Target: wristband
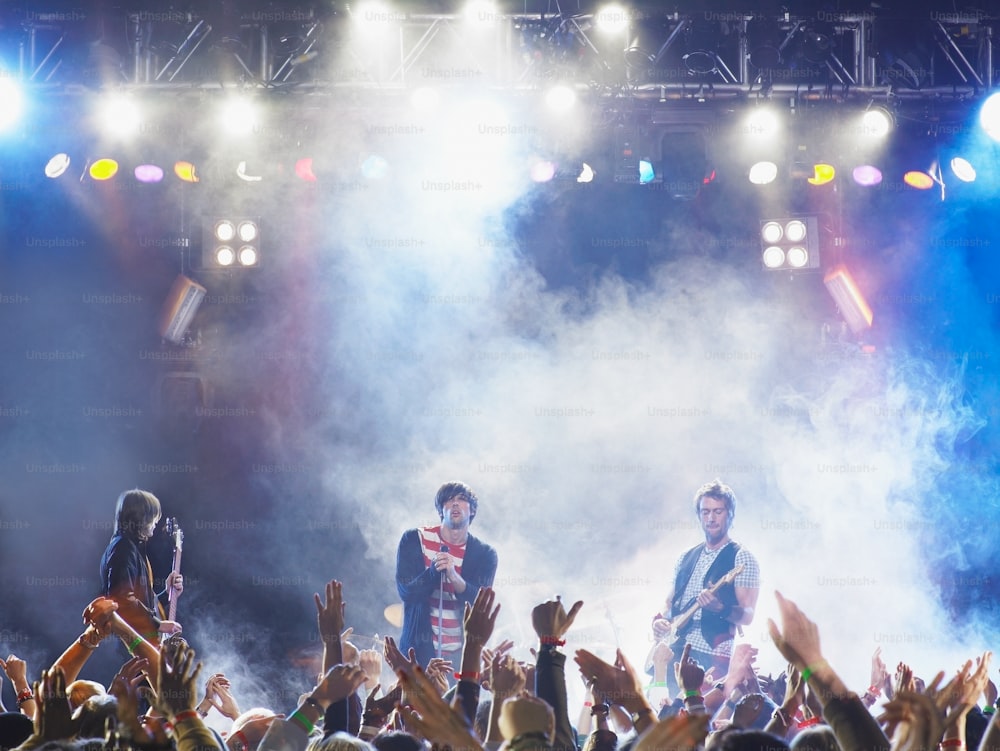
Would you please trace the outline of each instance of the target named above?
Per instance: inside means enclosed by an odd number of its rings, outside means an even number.
[[[685,699],[697,697],[697,698],[701,698],[700,690],[694,689],[692,690],[685,690],[683,693]]]
[[[815,726],[820,724],[820,719],[818,716],[814,716],[814,717],[804,720],[798,723],[797,726],[800,729]]]
[[[960,747],[965,745],[964,739],[960,738],[952,738],[943,740],[939,744],[941,748],[956,747]]]
[[[648,684],[648,688],[664,688],[668,687],[667,681],[652,681]]]
[[[802,670],[801,676],[803,683],[807,682],[809,678],[813,676],[816,671],[827,664],[826,661],[822,661],[812,668],[808,666]]]
[[[479,681],[481,676],[481,672],[464,673],[466,672],[454,672],[454,679],[459,680]]]
[[[603,703],[596,704],[591,707],[591,716],[607,716],[610,711],[610,707],[608,703],[602,702]]]
[[[203,718],[206,718],[209,712],[209,710],[202,710],[199,706],[196,710],[199,716]]]
[[[315,727],[313,723],[309,721],[309,720],[297,710],[289,716],[289,720],[294,721],[302,727],[306,731],[307,735],[312,733]]]
[[[995,712],[995,707],[991,705],[986,705],[982,710],[983,714],[990,715],[994,714]]]
[[[143,639],[141,636],[136,636],[134,640],[126,647],[129,654],[134,656],[134,649],[142,643]]]
[[[34,700],[34,696],[31,689],[26,689],[17,695],[16,702],[19,707],[25,702]]]
[[[193,709],[185,710],[175,714],[173,722],[174,725],[178,724],[187,720],[199,717],[199,713]]]
[[[555,636],[541,636],[540,639],[540,644],[543,646],[564,646],[566,643],[566,641]]]
[[[359,732],[359,736],[364,735],[377,736],[381,732],[381,728],[369,725],[362,725]]]

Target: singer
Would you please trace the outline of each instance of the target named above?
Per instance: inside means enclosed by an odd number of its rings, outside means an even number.
[[[415,650],[419,666],[426,666],[434,656],[450,659],[457,668],[462,644],[462,621],[465,603],[472,605],[480,588],[492,586],[499,557],[494,549],[469,533],[469,528],[478,510],[478,499],[473,490],[463,483],[454,482],[443,485],[437,492],[435,506],[441,521],[440,525],[407,530],[401,537],[397,550],[396,577],[397,590],[404,606],[404,618],[399,646],[404,655],[410,647]]]

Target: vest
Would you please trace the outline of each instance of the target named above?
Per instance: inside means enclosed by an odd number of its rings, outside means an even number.
[[[706,642],[715,648],[724,642],[734,638],[736,631],[736,625],[723,617],[734,606],[738,605],[734,584],[730,583],[720,588],[715,594],[725,607],[721,613],[714,613],[703,608],[701,612],[701,630]],[[681,601],[704,545],[700,544],[687,551],[682,560],[675,583],[674,598],[671,604],[671,619],[683,612],[685,603]],[[742,546],[731,540],[720,552],[709,568],[702,583],[702,588],[708,588],[728,573],[735,565],[735,557]]]

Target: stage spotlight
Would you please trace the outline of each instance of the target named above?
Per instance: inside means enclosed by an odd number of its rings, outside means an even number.
[[[920,170],[912,170],[906,172],[903,177],[904,183],[918,190],[929,190],[934,186],[935,182],[934,178],[929,174]]]
[[[589,183],[593,181],[596,173],[590,165],[586,163],[583,163],[581,171],[577,178],[577,183]]]
[[[260,182],[264,179],[262,175],[252,175],[247,172],[247,163],[244,159],[238,162],[236,169],[236,174],[238,178],[245,182]]]
[[[18,122],[23,110],[23,94],[21,88],[15,80],[5,73],[0,76],[0,131],[6,131]]]
[[[883,178],[882,172],[877,167],[870,165],[860,165],[852,170],[852,177],[857,184],[865,187],[869,187],[877,185],[881,183]]]
[[[134,169],[134,175],[137,181],[144,183],[158,183],[162,181],[164,177],[164,170],[157,165],[151,164],[139,164]]]
[[[53,156],[47,163],[44,170],[45,174],[48,178],[55,179],[63,175],[69,168],[71,160],[68,154],[64,153],[60,153]]]
[[[652,182],[656,177],[655,171],[651,162],[647,160],[639,160],[639,184],[647,184]]]
[[[807,264],[809,256],[806,248],[799,246],[794,246],[789,248],[786,254],[786,259],[788,266],[794,269],[799,269],[804,268]]]
[[[301,158],[295,162],[295,173],[300,179],[306,182],[317,182],[317,178],[313,170],[313,158]]]
[[[237,256],[240,265],[246,267],[251,267],[257,265],[258,255],[256,248],[249,245],[245,245],[240,248]]]
[[[783,249],[777,246],[767,246],[762,253],[762,261],[765,268],[773,270],[781,268],[785,263],[786,255]]]
[[[94,161],[90,166],[89,171],[90,177],[96,181],[105,181],[111,179],[118,171],[119,165],[116,160],[109,158],[102,158]]]
[[[183,275],[179,275],[175,280],[161,309],[159,331],[161,337],[175,344],[181,344],[188,329],[195,315],[207,292],[206,288],[194,281]]]
[[[809,184],[818,186],[832,182],[835,177],[836,172],[834,166],[826,163],[814,164],[813,176],[806,179]]]
[[[761,235],[764,242],[772,245],[781,241],[784,234],[783,226],[780,222],[770,221],[761,226]]]
[[[195,166],[191,162],[185,161],[176,161],[174,167],[174,174],[180,179],[185,182],[195,183],[200,181]]]
[[[800,220],[792,220],[785,225],[784,232],[784,236],[788,242],[795,243],[800,243],[805,239],[807,230],[805,223]]]
[[[229,246],[220,246],[215,249],[215,259],[218,265],[223,267],[227,267],[232,265],[235,259],[235,251]]]
[[[759,185],[765,185],[774,182],[777,176],[778,168],[774,162],[768,161],[761,161],[752,165],[749,172],[749,180],[752,184]]]
[[[980,110],[979,119],[980,125],[986,134],[995,141],[1000,141],[1000,93],[995,93],[987,97]]]
[[[782,62],[781,47],[785,36],[778,24],[770,20],[760,19],[754,19],[748,22],[746,30],[747,42],[749,52],[748,59],[753,66],[759,69],[770,69],[777,68]]]
[[[950,160],[950,166],[954,175],[960,180],[967,183],[974,182],[977,176],[977,172],[971,163],[967,160],[961,157],[955,157]]]
[[[532,164],[530,171],[531,179],[535,182],[541,183],[550,181],[555,177],[556,171],[556,166],[553,162],[546,160],[539,160]]]
[[[245,136],[251,133],[257,125],[258,111],[254,103],[247,98],[239,97],[223,103],[220,108],[219,121],[224,132],[229,135],[236,136]]]
[[[243,243],[252,243],[257,239],[259,230],[258,229],[258,225],[253,221],[245,220],[240,222],[236,229],[236,234]]]
[[[576,101],[576,93],[572,88],[566,85],[560,84],[550,88],[546,94],[545,99],[547,107],[552,111],[559,114],[566,113],[572,108]]]
[[[236,228],[232,221],[228,220],[219,220],[215,225],[213,232],[216,240],[223,243],[231,242],[236,235]]]
[[[761,257],[764,268],[768,270],[804,270],[820,268],[820,261],[818,223],[816,216],[803,216],[761,221],[760,234],[762,253]]]
[[[130,136],[137,132],[139,128],[141,117],[138,105],[133,99],[124,95],[117,94],[106,98],[100,105],[99,113],[103,129],[107,132],[117,136]]]
[[[224,216],[203,222],[202,265],[204,270],[235,267],[237,265],[244,268],[258,267],[260,260],[260,224],[259,219],[252,217]]]
[[[751,138],[766,141],[776,136],[780,127],[780,120],[777,114],[771,109],[767,107],[755,107],[747,116],[745,122],[745,134]]]
[[[630,19],[630,15],[628,10],[622,6],[617,4],[611,4],[600,8],[595,16],[595,23],[598,29],[602,32],[610,34],[618,33],[624,30],[628,26]]]
[[[870,306],[850,273],[845,266],[839,265],[824,277],[824,283],[837,305],[847,325],[856,335],[867,329],[871,328],[873,320],[873,314]]]
[[[892,117],[888,111],[879,107],[875,107],[867,110],[862,116],[862,126],[861,130],[863,135],[876,138],[882,138],[889,134],[892,127]]]

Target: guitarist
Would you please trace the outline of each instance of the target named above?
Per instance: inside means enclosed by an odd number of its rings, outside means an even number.
[[[759,566],[753,555],[728,536],[735,514],[737,498],[730,487],[716,480],[698,489],[693,501],[706,541],[686,551],[675,564],[673,586],[666,599],[665,615],[658,613],[652,622],[655,642],[666,642],[678,660],[685,644],[691,644],[691,657],[708,670],[711,666],[716,680],[721,680],[727,671],[737,628],[751,623],[759,592]],[[675,633],[670,621],[695,606],[699,606],[693,617]],[[721,585],[714,593],[709,589],[730,571],[742,564],[743,568],[731,583]],[[677,691],[672,662],[668,667],[666,679],[673,694]]]
[[[161,515],[160,504],[156,496],[147,491],[135,489],[121,493],[117,501],[115,515],[115,531],[103,555],[100,568],[102,594],[118,602],[118,614],[145,639],[158,646],[161,638],[181,631],[180,624],[165,619],[163,608],[153,588],[153,573],[146,551],[146,543],[152,536]],[[183,579],[179,573],[171,572],[166,581],[167,590],[173,589],[175,599],[183,590]]]

